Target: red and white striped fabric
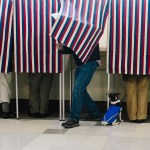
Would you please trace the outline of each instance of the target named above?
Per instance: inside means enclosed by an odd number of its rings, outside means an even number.
[[[130,74],[143,75],[150,75],[150,1],[148,0],[111,0],[110,15],[109,37],[108,54],[108,73]]]
[[[11,37],[12,29],[12,22],[13,8],[13,4],[11,0],[0,0],[0,72],[6,73],[11,71],[11,66],[12,50],[12,35]]]
[[[54,19],[51,16],[52,13],[55,13],[59,11],[60,7],[60,1],[58,0],[15,0],[14,9],[14,40],[15,62],[15,72],[38,72],[57,73],[61,72],[62,68],[61,57],[56,49],[56,40],[52,39],[49,35],[51,28],[54,23]]]
[[[63,0],[61,5],[61,9],[54,25],[51,32],[51,36],[68,47],[72,48],[75,53],[82,61],[82,62],[86,63],[90,56],[92,52],[98,43],[103,32],[108,12],[109,6],[109,0]]]

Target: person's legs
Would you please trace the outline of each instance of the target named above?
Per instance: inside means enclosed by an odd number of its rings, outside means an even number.
[[[10,73],[0,73],[0,101],[2,104],[2,118],[6,119],[8,118],[12,118],[16,117],[15,113],[11,112],[10,111],[10,96],[11,94],[10,89],[10,85],[12,77],[12,74]]]
[[[137,78],[134,78],[134,76],[130,77],[129,78],[126,82],[127,96],[127,109],[129,120],[136,120],[137,118],[136,119],[137,113]]]
[[[82,104],[85,104],[87,106],[90,116],[94,118],[100,118],[100,113],[95,103],[90,96],[87,91],[87,89],[84,93],[83,99],[84,103]]]
[[[29,73],[29,110],[31,114],[36,114],[34,113],[38,114],[40,110],[40,92],[41,76],[42,76],[41,73]]]
[[[41,81],[40,92],[40,100],[41,98],[40,105],[40,114],[48,114],[48,108],[49,100],[50,90],[52,83],[54,75],[55,74],[43,74]]]
[[[16,114],[12,112],[10,112],[9,108],[10,104],[7,102],[3,102],[2,105],[2,117],[3,119],[14,118],[16,117]]]
[[[86,64],[81,66],[82,67],[77,68],[76,73],[74,86],[73,91],[72,105],[70,117],[71,118],[78,120],[80,119],[80,114],[82,106],[83,100],[84,95],[86,91],[86,88],[90,82],[96,69],[98,65],[97,62],[91,62]],[[88,100],[88,101],[92,101],[90,100],[92,99]]]
[[[9,103],[7,102],[3,102],[2,105],[2,111],[8,113],[9,111]]]
[[[147,113],[148,101],[147,97],[148,99],[148,90],[150,77],[148,76],[140,76],[138,80],[138,103],[137,116],[137,120],[143,120],[147,118]]]
[[[84,94],[86,90],[86,88],[90,82],[96,69],[98,65],[99,64],[95,61],[96,62],[90,62],[77,68],[76,71],[74,86],[73,90],[72,103],[71,111],[70,115],[70,119],[75,120],[77,125],[75,126],[79,125],[77,123],[79,122],[81,109],[82,108],[83,98]],[[62,124],[65,127],[69,127],[67,128],[75,127],[71,125],[69,121],[68,125],[67,122]]]

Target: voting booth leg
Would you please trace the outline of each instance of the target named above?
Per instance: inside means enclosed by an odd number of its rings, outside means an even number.
[[[64,122],[65,118],[65,68],[64,63],[65,65],[65,59],[64,61],[65,56],[63,54],[63,65],[62,78],[62,97],[63,95],[62,100],[62,110],[63,114],[62,119]]]
[[[16,91],[16,118],[19,119],[19,111],[18,98],[18,75],[19,74],[15,73],[15,77]]]
[[[108,79],[107,82],[107,94],[109,94],[110,92],[110,74],[108,72],[107,79]],[[107,95],[107,110],[109,107],[109,96]]]
[[[60,92],[59,97],[59,117],[60,121],[64,121],[65,119],[65,89],[64,91],[65,87],[65,78],[64,63],[64,55],[63,57],[63,69],[61,74],[60,72],[59,81],[59,94]]]
[[[59,75],[59,119],[60,121],[64,121],[65,119],[65,107],[64,92],[64,85],[65,87],[64,82],[64,75],[65,74],[61,73]]]
[[[59,120],[62,121],[62,99],[61,101],[62,93],[62,87],[61,82],[62,78],[61,80],[62,76],[62,75],[63,74],[59,73]]]

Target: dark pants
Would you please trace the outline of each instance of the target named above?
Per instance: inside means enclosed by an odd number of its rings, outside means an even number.
[[[53,74],[45,73],[29,73],[28,77],[29,77],[29,107],[30,107],[29,109],[30,113],[34,113],[47,114],[48,112],[48,106],[50,90],[54,74],[53,76]]]

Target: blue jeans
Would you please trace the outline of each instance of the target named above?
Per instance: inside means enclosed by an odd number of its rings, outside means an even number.
[[[92,116],[99,116],[100,114],[98,109],[94,102],[89,95],[86,89],[91,80],[96,69],[98,65],[97,61],[93,61],[95,62],[88,62],[88,63],[81,66],[76,69],[75,79],[74,84],[73,93],[72,102],[72,106],[71,111],[70,118],[73,119],[79,120],[83,102],[87,104],[89,112]]]

